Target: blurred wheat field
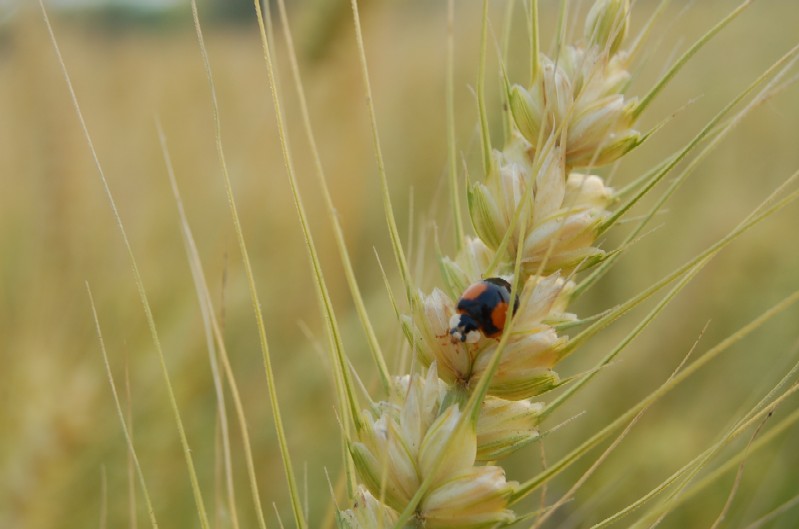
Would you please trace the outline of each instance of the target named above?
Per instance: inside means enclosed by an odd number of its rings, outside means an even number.
[[[0,440],[0,527],[38,528],[146,525],[141,504],[131,514],[127,451],[106,378],[84,283],[91,285],[118,385],[128,380],[130,421],[155,508],[163,527],[196,527],[196,511],[165,389],[123,245],[73,109],[40,14],[32,7],[5,21],[0,30]],[[252,311],[216,155],[209,90],[188,11],[164,27],[106,27],[78,16],[54,19],[56,33],[86,119],[143,275],[206,499],[217,527],[230,527],[221,499],[218,420],[201,318],[154,124],[161,121],[246,405],[264,506],[273,527],[272,501],[287,521],[288,508]],[[320,526],[330,500],[325,469],[336,479],[341,455],[321,322],[302,239],[282,165],[259,38],[254,23],[237,25],[210,24],[204,29],[220,102],[223,142],[264,309],[293,460],[307,484],[311,526]],[[451,251],[446,188],[446,3],[374,1],[363,7],[365,38],[394,204],[424,284],[437,282],[433,238]],[[711,263],[655,324],[554,422],[588,412],[545,440],[547,458],[553,460],[623,411],[667,377],[707,326],[699,347],[714,345],[799,286],[798,207],[794,206],[759,225]],[[652,409],[552,527],[585,527],[635,500],[704,448],[798,360],[799,310],[793,308],[741,343]],[[799,96],[793,86],[751,114],[674,197],[657,230],[640,241],[574,310],[587,315],[629,298],[725,234],[798,167]],[[348,5],[325,27],[311,5],[293,4],[305,81],[323,161],[363,292],[386,351],[398,351],[401,339],[373,251],[391,263]],[[688,65],[645,117],[644,131],[698,97],[621,167],[615,183],[622,185],[690,139],[720,108],[796,42],[799,7],[792,2],[758,1]],[[367,387],[375,384],[371,364],[340,268],[286,74],[282,76],[291,140],[315,236],[344,330],[345,344]],[[730,517],[748,522],[799,494],[799,429],[795,426],[748,461]],[[631,94],[644,94],[671,59],[737,4],[728,0],[698,2],[683,16],[676,1],[663,18]],[[475,101],[471,92],[477,73],[479,1],[457,5],[455,91],[459,148],[469,160],[477,154]],[[710,527],[732,486],[733,473],[663,521],[666,527]],[[635,324],[634,315],[612,327],[566,365],[573,373],[586,369]],[[234,465],[241,527],[255,525],[237,429],[233,428]],[[511,56],[510,69],[523,76],[526,44],[522,23],[511,39],[522,47]],[[539,465],[537,446],[518,453],[508,468]],[[799,526],[798,506],[767,527],[788,529]],[[632,24],[640,28],[655,3],[639,1]],[[575,468],[549,488],[562,494],[579,474]],[[775,411],[774,422],[797,407],[796,396]],[[554,21],[555,2],[542,2],[545,19]],[[498,33],[504,2],[492,7]],[[748,439],[738,439],[731,449],[740,450]]]

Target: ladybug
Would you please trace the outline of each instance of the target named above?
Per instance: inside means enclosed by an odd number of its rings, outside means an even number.
[[[450,322],[450,334],[453,342],[461,342],[474,343],[478,341],[480,332],[487,338],[499,338],[505,326],[510,298],[511,285],[504,279],[497,277],[493,277],[476,282],[466,289],[458,302],[456,312]],[[519,301],[517,295],[513,308],[513,314],[518,309]]]

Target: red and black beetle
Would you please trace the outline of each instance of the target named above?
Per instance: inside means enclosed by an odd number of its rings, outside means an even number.
[[[479,331],[487,338],[499,338],[505,326],[510,298],[511,285],[504,279],[497,277],[493,277],[476,282],[467,288],[459,300],[456,309],[457,313],[452,316],[450,334],[454,341],[474,343],[479,340]],[[513,307],[513,314],[518,309],[519,300],[517,295]]]

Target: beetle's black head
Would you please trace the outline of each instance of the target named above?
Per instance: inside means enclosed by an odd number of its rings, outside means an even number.
[[[455,341],[466,342],[469,338],[470,333],[479,332],[479,323],[467,314],[459,314],[457,321],[450,330],[450,334],[454,342]]]

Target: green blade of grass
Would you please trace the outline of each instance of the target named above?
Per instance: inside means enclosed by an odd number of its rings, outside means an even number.
[[[548,415],[566,401],[578,391],[605,366],[609,364],[634,338],[638,336],[665,307],[683,287],[691,277],[700,270],[702,266],[697,266],[694,271],[685,276],[672,290],[621,342],[602,359],[596,367],[583,376],[556,399],[549,404],[542,413],[543,417]],[[754,212],[747,217],[739,226],[744,225],[756,215],[757,211],[764,208],[786,190],[789,185],[799,176],[799,172],[786,181],[768,196]],[[611,315],[613,310],[604,313],[597,321],[601,321],[604,317]],[[703,266],[706,261],[702,261]]]
[[[774,509],[745,527],[744,529],[758,529],[762,527],[766,524],[776,519],[783,514],[799,504],[799,493]]]
[[[95,303],[88,282],[86,282],[86,287],[95,324],[96,331],[103,359],[107,377],[109,382],[117,413],[120,421],[127,446],[143,495],[147,512],[153,529],[157,529],[158,525],[153,507],[142,469],[134,446],[131,433],[124,415],[110,365],[100,325]]]
[[[557,22],[554,45],[554,55],[556,63],[566,39],[566,23],[568,16],[568,2],[559,2],[558,18]]]
[[[274,109],[276,114],[277,124],[285,170],[288,177],[294,203],[303,234],[306,247],[312,267],[317,294],[326,324],[334,366],[339,370],[343,384],[344,400],[340,403],[342,410],[348,410],[350,415],[347,421],[353,421],[356,428],[360,428],[359,409],[345,355],[340,331],[320,262],[313,237],[311,233],[303,201],[299,190],[292,156],[288,141],[279,92],[277,75],[274,69],[272,52],[264,30],[264,21],[259,4],[256,0],[256,10],[261,30],[262,42]]]
[[[799,189],[789,194],[769,207],[768,203],[774,199],[776,191],[759,206],[742,222],[734,229],[724,237],[683,265],[634,297],[616,307],[604,317],[591,325],[571,340],[564,348],[561,354],[563,358],[574,352],[576,348],[617,319],[647,299],[657,291],[674,281],[692,268],[706,259],[713,256],[741,235],[771,215],[784,208],[799,197]],[[777,190],[782,190],[799,177],[799,171],[787,179],[787,181]]]
[[[699,470],[709,458],[730,442],[748,427],[765,416],[761,413],[765,408],[762,401],[752,409],[761,411],[739,422],[736,426],[731,429],[719,443],[715,444],[696,457],[648,493],[613,515],[592,526],[591,529],[598,529],[609,526],[642,506],[647,502],[662,493],[679,479],[693,470]],[[675,506],[685,502],[702,490],[719,479],[743,460],[746,455],[742,452],[730,459],[695,485],[674,504]],[[772,441],[781,433],[799,420],[799,410],[791,414],[751,444],[750,453],[754,453]],[[772,409],[770,405],[765,414],[766,417]],[[795,367],[791,374],[795,373]]]
[[[260,2],[255,2],[266,66],[270,84],[270,91],[276,116],[282,155],[292,194],[295,207],[302,230],[308,255],[311,262],[318,299],[326,324],[332,362],[340,382],[339,398],[344,428],[342,434],[344,443],[349,430],[349,424],[353,423],[356,429],[361,429],[359,406],[341,336],[340,330],[309,225],[303,201],[298,186],[284,119],[279,91],[279,80],[273,65],[272,49],[266,36]],[[350,495],[355,492],[354,462],[347,458],[345,453],[345,467]]]
[[[592,464],[590,468],[573,484],[567,492],[563,494],[559,500],[537,518],[531,529],[539,529],[555,512],[558,509],[568,501],[606,459],[618,446],[645,413],[646,409],[645,407],[633,418],[622,432]]]
[[[393,250],[405,289],[408,302],[413,305],[417,302],[416,293],[402,245],[395,219],[388,186],[388,182],[379,134],[372,90],[369,76],[364,43],[357,0],[351,0],[354,27],[362,76],[366,95],[374,153],[378,169],[381,186],[383,205]]]
[[[665,201],[709,153],[750,113],[773,95],[774,88],[793,66],[799,53],[799,46],[795,46],[774,63],[735,97],[720,111],[679,151],[659,165],[657,170],[652,172],[641,190],[615,211],[600,230],[600,235],[614,224],[697,147],[705,140],[710,138],[709,144],[694,158],[686,169],[676,178],[669,191],[661,198],[660,203],[653,208],[649,216],[653,216]],[[760,86],[771,78],[771,80],[753,99],[748,105],[734,116],[730,121],[718,129],[719,125],[726,115]],[[641,223],[638,229],[629,237],[634,237],[649,221]]]
[[[734,439],[758,421],[763,421],[770,417],[779,403],[799,389],[799,384],[795,383],[786,391],[779,395],[780,390],[793,380],[799,369],[798,361],[767,394],[751,408],[749,412],[736,422],[720,440],[686,465],[655,489],[629,507],[636,508],[656,495],[661,493],[670,485],[685,474],[683,481],[685,485],[671,495],[667,502],[672,508],[682,504],[732,468],[746,457],[746,449],[710,474],[704,479],[689,489],[686,494],[682,491],[704,467],[710,459]],[[755,451],[771,440],[796,419],[791,416],[788,422],[783,421],[765,435],[751,444],[751,450]],[[667,511],[656,507],[642,518],[663,517]],[[626,508],[619,516],[629,513]],[[797,347],[793,347],[793,354],[797,353]]]
[[[536,529],[542,526],[545,521],[560,507],[572,498],[576,492],[587,480],[610,454],[618,446],[644,414],[649,407],[644,407],[636,414],[627,426],[605,450],[600,457],[595,460],[589,468],[561,498],[536,520],[536,523],[532,529]],[[694,343],[690,349],[670,376],[668,380],[672,380],[683,367],[693,353],[706,329],[706,325],[699,337]]]
[[[127,466],[128,488],[128,513],[129,525],[133,528],[137,527],[137,523],[136,476],[135,463],[132,452],[128,449]],[[128,359],[126,357],[125,362],[125,372],[126,422],[129,438],[134,439],[132,400],[130,380],[130,375]]]
[[[644,26],[638,34],[629,49],[629,56],[633,57],[637,56],[642,44],[645,42],[648,37],[655,22],[665,10],[665,8],[669,5],[671,0],[662,0],[655,9],[644,25]]]
[[[257,482],[255,464],[246,417],[237,382],[231,367],[221,328],[213,309],[213,303],[195,240],[183,204],[163,131],[159,122],[158,127],[159,138],[170,184],[177,207],[184,244],[203,318],[204,327],[210,333],[215,345],[214,355],[218,354],[222,363],[224,374],[231,392],[241,435],[251,494],[260,529],[266,529],[266,525]],[[230,498],[231,508],[235,508],[235,500]],[[228,484],[229,493],[232,497],[232,484]],[[231,516],[238,516],[233,510]],[[226,479],[231,480],[229,473]]]
[[[530,78],[530,84],[531,88],[537,82],[540,66],[540,25],[538,4],[538,0],[532,0],[530,12],[530,59],[531,63]]]
[[[518,492],[511,503],[516,503],[574,463],[613,432],[627,422],[641,410],[660,399],[709,362],[777,315],[786,310],[799,300],[799,290],[791,294],[706,352],[676,376],[668,381],[577,447],[552,466],[520,485]]]
[[[107,529],[108,507],[108,495],[107,474],[105,465],[101,465],[100,502],[99,529]]]
[[[500,65],[508,65],[510,50],[510,39],[513,27],[514,15],[516,7],[516,0],[509,0],[506,5],[503,20],[503,29],[501,39]],[[510,139],[513,132],[513,118],[510,111],[510,106],[506,91],[502,92],[504,97],[503,104],[505,105],[501,114],[505,144]],[[455,0],[447,0],[451,3]]]
[[[617,346],[608,353],[595,367],[572,384],[560,395],[545,407],[541,415],[545,417],[549,415],[572,397],[606,366],[638,336],[665,308],[684,287],[693,279],[709,260],[708,258],[687,271],[681,279]]]
[[[447,122],[447,141],[449,186],[453,217],[457,253],[461,250],[465,241],[465,233],[461,207],[461,197],[458,182],[457,160],[455,131],[454,76],[454,6],[455,0],[448,0],[447,35],[447,67],[446,90]]]
[[[769,407],[762,409],[742,423],[734,427],[720,440],[686,466],[692,471],[684,478],[685,486],[705,467],[710,458],[749,428],[769,417],[775,407],[794,394],[799,390],[799,384],[795,384],[773,401]],[[699,492],[700,488],[692,489],[693,493],[689,495],[683,494],[684,487],[681,487],[662,503],[646,512],[632,527],[648,526],[654,518],[661,519],[679,505],[683,503]],[[714,481],[741,463],[749,455],[753,446],[761,447],[765,443],[759,443],[756,439],[749,448],[745,448],[707,477]],[[763,437],[767,442],[799,418],[792,414],[787,421],[781,422],[782,428],[768,436]],[[702,488],[706,487],[710,482],[702,483]]]
[[[395,316],[399,319],[402,315],[398,304],[395,296],[391,287],[389,278],[380,258],[375,248],[375,256],[387,293],[389,300],[394,312]]]
[[[488,8],[489,4],[488,0],[483,0],[483,6],[481,24],[480,51],[478,71],[477,90],[477,97],[480,126],[483,163],[484,174],[488,175],[492,173],[493,167],[491,141],[485,98],[485,76],[487,49],[488,31]]]
[[[742,119],[758,106],[762,104],[777,92],[785,88],[787,84],[777,85],[780,80],[796,62],[799,46],[792,49],[718,114],[719,119],[748,93],[771,75],[778,65],[783,65],[782,69],[774,78],[771,83],[761,91],[749,105],[730,120],[726,125],[716,127],[715,117],[695,139],[699,139],[706,134],[712,138],[709,143],[674,180],[622,244],[622,248],[631,242],[653,218],[660,212],[667,201],[693,172],[699,164]],[[688,151],[684,150],[665,161],[656,172],[651,173],[652,178],[638,196],[632,198],[625,207],[621,209],[605,224],[604,229],[617,222],[625,212],[673,168]],[[577,286],[573,294],[574,298],[581,295],[606,273],[619,257],[619,252],[604,262]],[[691,151],[698,144],[692,140]],[[789,84],[796,81],[792,79]]]
[[[318,181],[325,203],[347,282],[374,361],[384,390],[388,393],[390,385],[390,375],[385,362],[385,358],[370,320],[365,305],[346,246],[344,235],[330,192],[312,126],[306,96],[301,77],[290,26],[286,12],[284,0],[279,0],[277,4],[296,93],[298,97],[305,134],[310,146]]]
[[[649,105],[660,92],[688,61],[706,44],[725,27],[739,16],[754,0],[746,0],[736,8],[701,37],[677,60],[661,78],[644,98],[640,102],[633,112],[633,119],[636,119]]]
[[[176,201],[181,224],[185,247],[200,308],[213,383],[219,417],[221,432],[223,461],[228,504],[233,528],[237,529],[239,525],[236,505],[231,456],[229,428],[224,393],[210,320],[212,316],[211,310],[203,301],[200,285],[203,273],[195,245],[193,253],[191,247],[194,243],[178,188],[170,155],[167,147],[165,135],[160,122],[156,120],[157,132],[171,188]]]
[[[200,50],[209,85],[214,123],[216,148],[222,170],[227,198],[244,266],[253,309],[255,315],[264,368],[267,379],[267,389],[273,413],[273,419],[277,435],[280,452],[296,522],[299,529],[305,529],[307,524],[303,518],[299,495],[290,459],[276,388],[270,353],[261,306],[255,283],[254,275],[249,257],[237,208],[233,194],[229,173],[222,143],[221,124],[214,80],[199,20],[196,0],[191,0],[192,13]]]

